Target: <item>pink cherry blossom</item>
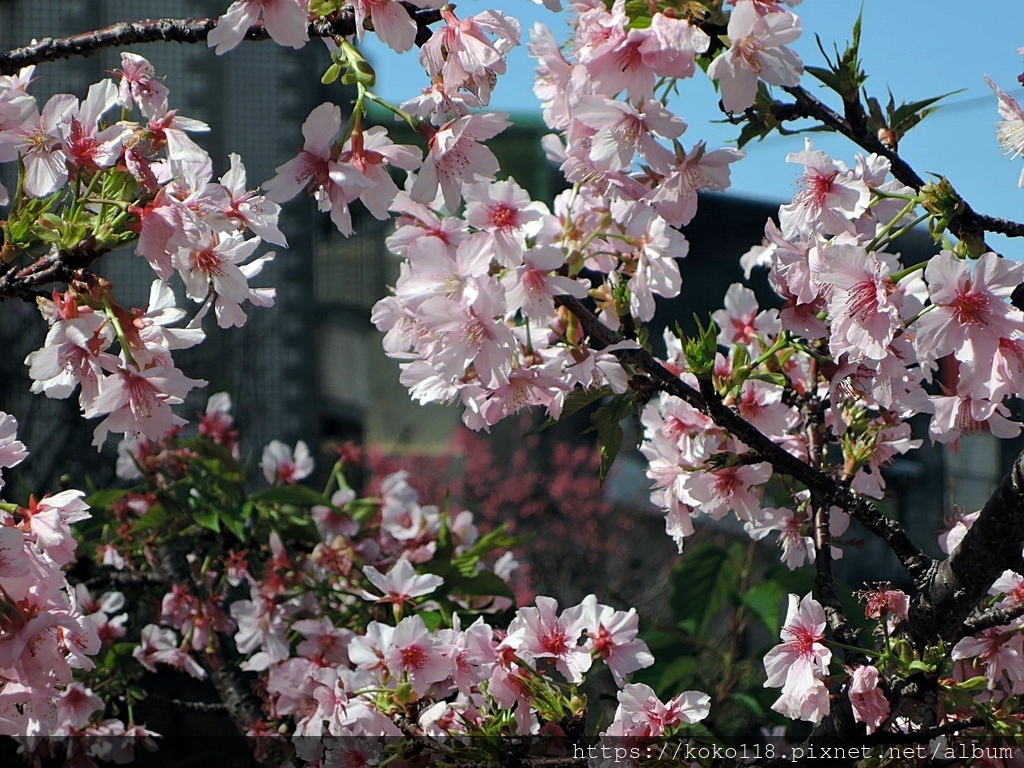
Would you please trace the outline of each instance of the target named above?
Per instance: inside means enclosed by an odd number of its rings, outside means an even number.
[[[353,637],[348,649],[349,658],[356,668],[374,673],[381,678],[389,671],[385,656],[390,647],[394,631],[394,627],[374,621],[367,623],[365,634]]]
[[[136,54],[126,52],[121,54],[121,70],[114,72],[121,75],[119,90],[119,101],[127,110],[137,107],[148,120],[165,113],[167,109],[168,89],[156,75],[154,67],[148,60]]]
[[[213,293],[218,324],[222,328],[243,324],[246,318],[240,308],[251,296],[243,264],[260,245],[260,238],[256,237],[246,240],[240,235],[233,233],[218,234],[207,229],[189,247],[179,248],[172,256],[172,264],[178,271],[186,288],[186,294],[195,301],[204,302]],[[263,262],[272,258],[272,253],[262,256]],[[249,262],[250,266],[261,264],[260,260]],[[239,312],[241,323],[237,322]]]
[[[720,329],[719,337],[722,342],[730,345],[735,343],[750,344],[759,336],[775,335],[780,330],[777,310],[772,309],[759,313],[759,304],[753,291],[739,283],[733,283],[726,292],[723,309],[712,312],[712,318]]]
[[[205,336],[201,328],[192,327],[178,328],[170,327],[185,317],[185,312],[175,306],[176,299],[170,286],[157,279],[151,285],[147,308],[134,310],[130,318],[120,317],[123,334],[136,364],[143,366],[156,362],[167,364],[172,362],[171,354],[174,350],[191,348],[202,341]]]
[[[97,398],[104,365],[111,367],[115,358],[105,352],[114,341],[114,330],[105,317],[88,307],[78,307],[74,299],[54,294],[53,303],[40,302],[40,307],[45,311],[53,310],[49,318],[51,323],[43,347],[30,353],[24,361],[29,367],[29,375],[33,380],[31,391],[57,399],[67,398],[81,384],[80,402],[85,409]]]
[[[706,52],[711,39],[702,30],[683,19],[669,17],[657,12],[646,29],[631,28],[624,36],[613,35],[607,40],[581,56],[590,80],[598,93],[613,97],[623,90],[631,101],[650,100],[653,96],[657,77],[689,78],[695,73],[695,54]]]
[[[972,270],[970,264],[949,251],[944,250],[930,260],[924,272],[933,309],[923,314],[915,325],[917,330],[916,342],[918,349],[927,349],[932,357],[939,357],[951,353],[963,362],[975,365],[992,358],[998,350],[1001,338],[1013,338],[1024,329],[1024,313],[1007,303],[1010,295],[1024,275],[1024,267],[988,252],[979,257]]]
[[[360,593],[364,599],[376,602],[392,603],[399,607],[415,598],[430,594],[444,583],[443,577],[431,574],[417,575],[410,562],[404,558],[400,558],[386,575],[382,573],[372,566],[366,566],[363,571],[367,578],[383,595],[375,595],[365,590]]]
[[[140,643],[133,652],[133,657],[144,667],[152,672],[157,672],[156,663],[162,663],[183,671],[198,679],[205,679],[207,673],[200,664],[179,646],[177,636],[173,630],[168,628],[161,628],[156,625],[151,624],[144,627],[141,632]]]
[[[565,609],[561,614],[557,613],[557,601],[549,597],[539,596],[536,600],[536,607],[521,608],[509,625],[508,632],[503,644],[515,649],[518,654],[529,660],[553,659],[558,670],[568,680],[573,683],[581,682],[586,671],[590,669],[592,662],[590,651],[578,641],[586,629],[585,608],[582,604]]]
[[[140,372],[120,364],[111,374],[101,379],[98,396],[84,412],[86,419],[102,415],[107,417],[95,428],[93,445],[100,447],[110,432],[126,433],[135,436],[143,435],[151,440],[162,438],[172,427],[186,424],[185,420],[171,412],[171,405],[180,404],[189,391],[196,387],[205,385],[206,381],[189,379],[177,368],[157,364]]]
[[[955,661],[976,659],[984,665],[984,672],[988,680],[988,689],[993,691],[999,684],[1009,682],[1016,690],[1024,681],[1024,637],[1011,627],[994,627],[986,630],[978,637],[964,637],[953,648],[949,658]]]
[[[455,93],[460,87],[469,86],[471,90],[474,84],[481,81],[486,82],[493,73],[502,74],[505,70],[504,55],[519,42],[520,30],[518,21],[495,10],[489,10],[464,19],[457,18],[451,6],[445,5],[440,11],[446,26],[435,30],[420,52],[420,60],[430,77],[442,75],[447,93]],[[497,37],[492,43],[488,34]]]
[[[281,45],[299,49],[307,42],[308,0],[235,0],[218,20],[217,25],[208,35],[208,46],[215,47],[217,55],[221,55],[234,48],[241,42],[249,28],[262,16],[267,31],[272,39]]]
[[[263,185],[270,200],[281,203],[291,199],[305,187],[317,202],[319,211],[330,212],[332,221],[341,233],[348,235],[352,233],[351,217],[348,208],[348,202],[356,196],[332,178],[334,144],[341,131],[341,109],[336,105],[325,102],[314,109],[303,123],[302,130],[304,145],[298,156],[276,168],[276,176]]]
[[[505,288],[509,312],[521,309],[526,316],[538,323],[550,323],[554,317],[554,295],[569,295],[584,298],[590,287],[583,281],[552,273],[565,263],[565,254],[561,249],[551,246],[539,246],[526,251],[522,258],[522,266],[510,270],[502,277],[501,282]]]
[[[867,209],[871,199],[870,191],[867,185],[853,174],[841,163],[834,160],[821,150],[814,150],[810,139],[805,139],[804,151],[787,155],[787,162],[804,165],[805,170],[799,182],[800,190],[795,197],[793,203],[780,208],[780,219],[783,235],[788,238],[819,231],[830,234],[855,231],[852,221],[862,215]]]
[[[724,191],[730,186],[730,165],[746,156],[742,150],[727,148],[719,149],[708,152],[704,141],[699,141],[682,158],[677,151],[676,162],[665,176],[658,181],[649,199],[660,216],[674,227],[685,226],[691,222],[697,211],[697,194],[699,190]]]
[[[685,131],[686,123],[663,107],[660,102],[651,99],[636,107],[624,102],[595,96],[581,98],[572,111],[574,118],[597,132],[590,140],[589,158],[598,170],[613,171],[629,169],[636,151],[654,172],[666,174],[674,159],[673,153],[653,137],[676,139]]]
[[[440,682],[448,678],[448,662],[435,640],[428,631],[421,616],[415,615],[402,619],[394,629],[385,656],[387,667],[391,674],[399,679],[407,678],[417,694],[424,695],[432,684]]]
[[[450,211],[456,211],[462,198],[461,188],[464,184],[492,180],[498,169],[498,163],[493,153],[479,142],[493,138],[510,124],[503,113],[486,113],[460,117],[443,124],[430,139],[428,153],[410,191],[411,198],[416,202],[431,203],[440,187],[446,205]]]
[[[28,455],[25,445],[17,439],[17,421],[13,416],[0,411],[0,468],[12,468],[22,462]],[[2,489],[4,482],[0,473],[0,489]]]
[[[208,154],[188,136],[188,132],[206,132],[210,130],[209,126],[201,121],[178,115],[176,110],[170,110],[162,115],[151,119],[147,126],[153,147],[165,149],[169,160],[203,165],[209,158]]]
[[[441,374],[455,378],[462,378],[471,364],[485,386],[494,388],[506,382],[512,369],[514,351],[517,345],[507,324],[502,319],[507,313],[507,306],[500,284],[490,280],[480,280],[474,296],[466,296],[460,304],[437,297],[425,301],[420,311],[424,324],[439,336],[439,344],[433,356],[437,369]]]
[[[261,671],[288,658],[289,654],[289,643],[286,637],[287,625],[287,610],[272,595],[261,590],[260,585],[253,582],[250,586],[250,599],[232,602],[230,610],[231,614],[237,625],[237,631],[233,637],[240,653],[247,654],[257,651],[255,655],[245,663],[242,668],[254,671]]]
[[[635,736],[645,738],[656,738],[664,735],[670,730],[683,723],[695,723],[706,718],[710,712],[711,697],[698,691],[688,691],[678,694],[666,703],[661,702],[653,689],[644,684],[635,683],[626,685],[617,695],[619,704],[611,725],[604,735],[616,737]]]
[[[879,619],[887,613],[891,614],[898,620],[904,620],[908,617],[909,603],[909,596],[901,590],[885,589],[867,593],[867,601],[865,607],[865,617],[875,619]]]
[[[25,554],[25,533],[17,527],[7,526],[0,526],[0,579],[26,576],[29,572],[29,562]]]
[[[929,432],[933,442],[948,443],[955,441],[962,435],[977,433],[987,426],[988,430],[997,437],[1008,438],[1016,437],[1023,427],[1020,422],[1011,420],[1008,408],[1002,402],[993,402],[981,395],[977,396],[970,393],[963,394],[959,392],[948,396],[934,396],[930,398],[934,409],[934,416],[929,425]]]
[[[557,419],[561,412],[562,396],[569,387],[555,373],[553,368],[546,369],[542,364],[523,367],[515,367],[510,371],[507,382],[501,384],[492,391],[480,407],[480,411],[487,426],[491,426],[528,406],[541,406],[546,408],[551,418]]]
[[[819,275],[820,281],[831,286],[828,303],[832,324],[830,350],[837,356],[846,353],[854,362],[864,359],[883,360],[889,356],[889,345],[902,326],[901,318],[902,294],[890,278],[888,264],[857,245],[835,244],[823,248],[821,252],[823,265]]]
[[[763,660],[768,677],[763,687],[782,687],[782,694],[772,708],[789,718],[819,722],[829,710],[828,692],[822,680],[827,675],[832,653],[822,644],[826,622],[823,607],[808,594],[802,600],[791,593],[787,613],[781,635],[783,643],[772,648]]]
[[[550,215],[546,205],[531,200],[529,194],[512,179],[485,184],[472,185],[463,190],[466,203],[465,220],[468,225],[480,231],[479,237],[485,239],[497,261],[504,266],[517,267],[523,263],[523,255],[528,237],[536,237]]]
[[[1024,111],[1016,99],[1002,91],[987,75],[985,80],[993,90],[998,100],[998,109],[1001,120],[996,126],[998,140],[1005,153],[1012,158],[1020,157],[1024,150]],[[1018,185],[1024,187],[1024,172],[1023,170]]]
[[[780,12],[761,16],[752,2],[744,2],[737,5],[730,17],[727,29],[731,48],[714,60],[708,70],[708,76],[720,82],[723,106],[729,112],[741,112],[754,104],[759,79],[776,86],[796,86],[803,73],[803,63],[797,54],[785,46],[800,37],[801,29],[799,18],[788,12]]]
[[[756,516],[760,508],[761,487],[769,480],[772,474],[772,466],[764,462],[752,465],[729,467],[697,473],[693,473],[687,485],[688,492],[705,513],[716,519],[720,519],[733,509],[741,519],[750,519]]]
[[[86,726],[93,713],[104,708],[104,702],[90,689],[80,683],[75,682],[68,685],[63,692],[59,704],[58,719],[64,727],[81,728]]]
[[[220,184],[227,194],[229,199],[228,207],[222,212],[228,219],[251,230],[263,240],[287,248],[287,239],[277,226],[281,208],[278,204],[252,190],[247,189],[245,167],[237,153],[229,154],[230,168],[220,179]]]
[[[645,643],[637,637],[639,618],[634,607],[627,611],[618,611],[609,606],[598,604],[595,595],[588,595],[582,602],[586,626],[587,645],[609,668],[617,685],[623,686],[628,675],[637,670],[650,666],[654,663],[654,659]]]
[[[874,733],[879,728],[889,715],[890,705],[883,692],[879,688],[879,671],[873,665],[860,666],[853,670],[848,689],[848,694],[852,707],[855,722],[865,723],[868,734]]]
[[[386,220],[390,217],[388,210],[400,192],[386,169],[389,165],[411,171],[419,167],[421,162],[421,154],[417,148],[405,145],[397,145],[392,142],[383,126],[374,126],[364,131],[355,131],[345,144],[330,170],[331,180],[348,190],[347,203],[358,198],[377,219]]]
[[[21,158],[25,168],[23,183],[24,190],[30,197],[46,197],[61,187],[68,181],[67,157],[63,148],[64,131],[69,124],[77,102],[74,96],[59,93],[48,100],[41,113],[33,111],[29,118],[16,128],[9,131],[0,131],[0,163],[10,162]]]
[[[260,464],[265,480],[272,485],[282,485],[293,484],[313,473],[314,463],[306,443],[301,440],[297,442],[294,451],[281,441],[273,440],[265,446]]]
[[[415,41],[417,30],[416,23],[403,5],[397,0],[353,0],[352,6],[355,12],[356,39],[361,40],[365,37],[364,21],[368,20],[377,37],[396,52],[403,53],[411,49]]]
[[[82,168],[93,170],[113,165],[122,154],[122,138],[130,132],[125,124],[118,123],[99,130],[99,119],[118,102],[118,90],[111,80],[104,80],[91,86],[87,98],[77,107],[72,109],[65,131],[63,146],[68,163],[73,168]]]
[[[73,560],[77,543],[70,530],[70,524],[90,518],[89,505],[83,500],[84,492],[75,490],[67,490],[51,496],[47,496],[37,502],[31,499],[23,524],[26,530],[32,534],[38,547],[58,565],[65,565]]]

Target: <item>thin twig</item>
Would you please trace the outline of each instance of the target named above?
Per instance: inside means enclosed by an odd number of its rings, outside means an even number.
[[[844,117],[801,87],[783,87],[796,101],[795,105],[781,105],[776,114],[783,119],[811,118],[817,120],[827,127],[845,136],[866,151],[885,157],[890,163],[893,176],[904,184],[918,191],[926,184],[923,178],[893,149],[884,143],[865,126],[858,129]],[[987,231],[1013,237],[1024,237],[1024,223],[988,216],[977,212],[961,197],[962,209],[950,219],[949,228],[959,239],[983,240],[983,234]]]
[[[917,547],[897,522],[885,516],[871,504],[829,475],[790,453],[736,413],[716,396],[711,397],[694,389],[665,367],[644,349],[623,349],[612,352],[618,359],[646,373],[654,387],[683,400],[712,418],[715,423],[737,438],[781,473],[800,481],[823,503],[839,507],[856,519],[867,529],[884,540],[915,581],[925,578],[934,562]],[[620,336],[602,323],[580,300],[570,296],[556,296],[554,302],[572,312],[590,337],[605,346],[624,341]]]
[[[99,29],[61,38],[48,38],[0,55],[0,75],[14,75],[23,67],[61,59],[91,56],[102,50],[155,42],[197,43],[205,41],[218,22],[214,18],[150,19],[133,22],[123,22]],[[345,7],[331,20],[322,18],[309,22],[307,30],[310,37],[352,36],[356,31],[355,14],[351,7]],[[440,12],[435,9],[421,9],[406,4],[407,10],[418,25],[417,44],[422,45],[429,36],[429,25],[440,20]],[[263,22],[250,26],[244,39],[258,41],[270,39]]]
[[[221,702],[207,702],[191,701],[163,696],[159,694],[149,693],[146,699],[174,707],[178,709],[206,714],[217,714],[226,715],[228,714],[226,705]]]

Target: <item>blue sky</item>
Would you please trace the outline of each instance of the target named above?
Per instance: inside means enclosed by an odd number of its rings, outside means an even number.
[[[928,118],[901,141],[900,152],[922,176],[935,172],[945,175],[978,211],[1017,220],[1024,219],[1024,191],[1017,186],[1024,160],[1005,158],[994,136],[994,124],[998,118],[995,98],[983,79],[987,73],[1007,92],[1024,101],[1024,91],[1015,80],[1024,69],[1024,57],[1015,52],[1024,44],[1024,4],[1017,0],[993,0],[970,7],[961,0],[865,0],[861,53],[870,94],[885,102],[888,86],[898,101],[912,101],[959,89],[966,90],[949,98],[946,107]],[[801,150],[804,138],[772,136],[761,143],[747,144],[748,158],[734,166],[732,191],[754,197],[780,201],[792,197],[798,168],[785,162],[786,153]],[[852,0],[808,0],[794,9],[803,21],[804,35],[794,46],[807,64],[824,66],[813,36],[816,32],[830,53],[833,40],[843,49],[861,4]],[[699,76],[683,84],[681,98],[672,106],[690,125],[682,140],[686,146],[703,137],[711,149],[735,139],[736,127],[718,124],[717,98],[707,78]],[[521,115],[538,111],[532,91],[533,65],[523,46],[510,54],[508,71],[494,92],[491,107]],[[552,25],[558,35],[561,17],[525,0],[462,0],[456,12],[463,17],[494,6],[520,19],[525,33],[536,20]],[[388,99],[401,100],[410,95],[409,59],[376,49],[368,51],[377,68],[379,91]],[[851,164],[856,149],[844,139],[811,133],[816,145]],[[993,238],[993,245],[1008,255],[1024,258],[1024,244]],[[804,86],[815,90],[818,81],[806,75]]]

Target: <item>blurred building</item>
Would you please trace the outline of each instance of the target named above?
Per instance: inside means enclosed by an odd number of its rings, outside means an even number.
[[[225,389],[232,394],[248,447],[255,448],[276,437],[290,441],[317,434],[319,415],[314,394],[318,391],[313,293],[314,274],[312,254],[322,231],[310,205],[290,206],[281,224],[291,247],[280,252],[253,284],[277,287],[277,309],[252,308],[245,328],[221,331],[209,323],[207,342],[175,357],[187,376],[209,379],[209,386],[189,401],[181,413],[190,418],[210,393]],[[293,157],[302,144],[300,120],[325,97],[318,79],[329,62],[325,47],[315,40],[298,52],[268,42],[245,44],[221,58],[204,44],[186,45],[156,43],[127,49],[149,58],[170,89],[170,105],[183,115],[209,123],[212,131],[194,137],[213,157],[216,176],[228,169],[228,152],[240,153],[253,186],[272,177],[276,166]],[[16,414],[33,457],[22,469],[31,486],[48,486],[59,474],[109,476],[111,461],[99,461],[90,445],[93,426],[77,416],[77,400],[55,401],[29,395],[23,357],[41,345],[45,329],[34,307],[4,307],[0,317],[0,343],[5,350],[0,378],[0,408]],[[5,51],[45,37],[59,37],[100,28],[120,21],[173,16],[200,18],[223,13],[228,3],[218,0],[183,0],[173,3],[145,0],[0,0],[0,46]],[[94,57],[38,65],[32,90],[42,104],[52,93],[69,92],[83,99],[89,86],[120,66],[120,50],[107,50]],[[147,265],[127,250],[104,257],[101,272],[114,282],[119,298],[136,306],[144,305],[154,275]],[[112,438],[105,453],[113,452]]]

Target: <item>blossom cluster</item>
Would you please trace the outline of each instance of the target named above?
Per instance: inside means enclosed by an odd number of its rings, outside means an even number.
[[[498,180],[498,161],[485,144],[510,125],[507,115],[483,110],[523,32],[515,19],[493,10],[461,18],[441,0],[354,0],[355,34],[330,40],[331,78],[356,86],[351,115],[325,101],[302,124],[303,149],[258,191],[249,188],[240,158],[215,182],[211,158],[189,136],[208,127],[178,114],[148,60],[125,52],[115,78],[94,83],[85,99],[58,93],[41,106],[29,92],[33,68],[0,78],[0,163],[18,163],[17,189],[0,188],[0,205],[8,205],[0,277],[36,302],[49,327],[44,346],[26,358],[35,393],[77,399],[101,446],[110,432],[123,433],[118,474],[143,484],[106,502],[117,525],[104,527],[91,552],[96,563],[137,583],[162,583],[160,605],[129,620],[125,592],[71,590],[62,570],[77,556],[69,525],[90,516],[82,492],[70,490],[0,510],[0,733],[151,736],[130,714],[136,676],[166,666],[203,679],[232,655],[260,680],[260,713],[251,735],[294,736],[293,752],[313,764],[333,764],[321,736],[461,738],[549,733],[583,712],[575,687],[600,659],[619,687],[617,711],[604,736],[637,740],[664,736],[709,715],[710,698],[694,690],[664,701],[628,675],[653,663],[635,615],[588,598],[561,610],[550,597],[514,611],[506,578],[515,565],[502,532],[480,533],[472,515],[422,503],[404,473],[388,476],[378,498],[358,498],[337,466],[324,493],[297,484],[314,472],[308,445],[268,444],[259,465],[270,489],[250,494],[226,395],[211,399],[195,438],[183,438],[184,419],[170,410],[198,385],[175,366],[172,353],[201,343],[207,313],[224,329],[245,323],[245,305],[270,306],[274,290],[249,287],[273,253],[255,256],[263,241],[285,247],[278,206],[305,190],[344,236],[353,234],[352,204],[396,225],[387,246],[403,260],[394,291],[372,309],[388,355],[403,360],[401,380],[419,402],[459,402],[467,425],[480,431],[531,405],[557,420],[580,391],[589,402],[614,394],[639,405],[653,501],[666,512],[666,529],[681,549],[700,515],[719,520],[733,512],[755,542],[774,534],[787,567],[841,556],[848,511],[777,475],[779,459],[744,442],[763,439],[854,497],[884,497],[883,466],[917,446],[907,419],[924,414],[932,441],[946,443],[982,428],[1001,438],[1020,434],[1007,403],[1024,385],[1024,313],[1011,298],[1024,279],[1024,269],[962,237],[921,263],[906,263],[894,244],[911,227],[927,219],[937,240],[963,206],[938,184],[916,190],[895,181],[884,156],[857,156],[852,167],[807,144],[786,159],[801,168],[797,193],[742,261],[748,273],[764,268],[781,307],[762,310],[751,289],[734,284],[700,340],[667,333],[659,366],[628,362],[655,349],[645,330],[659,299],[678,297],[699,190],[723,191],[742,151],[681,142],[688,126],[670,96],[701,69],[718,85],[724,113],[752,118],[769,102],[767,86],[797,87],[805,67],[789,46],[802,32],[794,0],[731,0],[732,9],[646,7],[646,16],[624,0],[574,0],[567,45],[540,24],[529,34],[537,94],[550,129],[543,148],[570,185],[549,205],[536,201],[513,179]],[[987,607],[1007,621],[964,637],[939,661],[906,640],[907,595],[880,588],[867,601],[882,651],[834,676],[825,633],[831,617],[814,597],[791,595],[780,639],[764,660],[768,687],[782,689],[773,709],[787,718],[819,723],[841,690],[865,731],[913,731],[912,715],[892,715],[888,695],[898,678],[931,673],[954,706],[963,691],[995,710],[1024,692],[1020,575],[1008,569],[992,586]],[[342,8],[329,0],[236,0],[207,38],[219,55],[237,46],[257,20],[280,45],[302,47],[312,15]],[[375,74],[356,47],[369,29],[400,54],[420,42],[419,60],[431,85],[396,107],[373,93]],[[100,255],[128,242],[156,275],[146,307],[128,309],[90,266]],[[1000,108],[999,140],[1010,154],[1021,155],[1024,112],[990,80]],[[388,109],[425,139],[426,150],[394,143],[383,126],[366,126],[371,101]],[[27,455],[10,417],[0,413],[0,468],[14,467]],[[103,649],[122,666],[92,690],[90,656]],[[416,10],[436,9],[439,27],[423,42]],[[176,276],[198,311],[187,321],[170,285]],[[129,701],[129,722],[106,718],[108,704]],[[592,301],[604,329],[588,326],[579,301]],[[32,287],[56,276],[67,289],[40,296]],[[968,516],[945,537],[950,552],[973,520]],[[711,416],[717,406],[743,425],[732,432]],[[953,724],[965,714],[954,707],[939,719]]]
[[[186,377],[174,364],[172,353],[203,341],[202,318],[212,309],[219,327],[241,326],[246,320],[244,305],[272,306],[275,290],[248,286],[274,253],[252,258],[263,241],[285,246],[287,241],[277,226],[279,206],[247,187],[245,168],[237,154],[230,157],[230,169],[214,182],[211,158],[188,134],[209,130],[205,124],[183,116],[169,106],[168,90],[146,58],[123,52],[117,78],[94,83],[83,101],[69,94],[55,94],[41,108],[28,90],[35,72],[30,66],[13,77],[0,77],[0,163],[20,162],[22,173],[14,199],[0,186],[0,203],[11,203],[5,247],[15,253],[47,245],[50,253],[23,267],[18,275],[29,276],[57,268],[75,253],[87,261],[123,243],[135,241],[135,251],[157,274],[146,307],[130,308],[117,303],[112,285],[85,268],[76,270],[67,290],[37,299],[39,308],[50,328],[43,346],[27,357],[33,392],[66,399],[78,388],[80,408],[86,418],[103,418],[95,430],[95,444],[101,445],[110,431],[155,439],[185,421],[171,411],[200,381]],[[171,281],[177,274],[189,299],[202,306],[185,325],[186,311],[177,307]],[[35,217],[42,211],[64,218],[60,228]]]
[[[64,569],[74,561],[76,545],[69,526],[90,516],[82,491],[68,490],[37,500],[32,496],[26,506],[0,501],[0,735],[52,735],[81,725],[81,710],[74,697],[82,691],[73,687],[73,671],[93,668],[93,656],[99,651],[101,623],[95,621],[65,576]],[[18,466],[29,454],[16,436],[17,423],[13,417],[0,411],[0,469]],[[5,487],[0,476],[0,491]]]
[[[306,449],[273,442],[263,453],[263,471],[271,488],[239,499],[244,476],[229,457],[238,444],[227,395],[219,392],[201,415],[198,438],[186,438],[177,430],[158,441],[123,442],[119,473],[144,485],[105,499],[120,524],[90,543],[94,560],[105,573],[120,572],[129,585],[157,579],[167,587],[155,611],[124,615],[125,594],[112,592],[98,599],[81,592],[98,633],[95,650],[114,641],[131,646],[131,659],[146,671],[171,668],[204,680],[226,651],[241,658],[240,669],[258,675],[263,696],[261,718],[250,724],[253,737],[290,733],[297,757],[318,765],[332,737],[397,738],[408,735],[409,716],[429,738],[475,737],[497,728],[504,737],[538,735],[545,723],[566,717],[572,698],[560,685],[577,686],[596,663],[603,663],[621,689],[631,674],[655,661],[639,633],[637,610],[616,610],[591,596],[561,611],[554,599],[540,596],[533,606],[515,609],[506,580],[517,565],[501,532],[479,531],[470,511],[457,512],[422,503],[404,471],[385,477],[378,498],[361,498],[345,483],[341,464],[333,472],[335,491],[322,495],[297,483],[313,468]],[[225,506],[250,510],[250,517],[231,529],[240,542],[226,551],[183,529],[190,552],[176,554],[172,546],[153,554],[162,526],[180,527],[189,514],[209,528],[204,498],[223,516]],[[656,733],[654,715],[664,707],[649,689],[628,686],[630,703],[611,726],[625,734]],[[103,711],[117,684],[98,697],[85,679],[74,690],[83,697],[75,734],[104,735]],[[694,692],[690,699],[670,702],[658,721],[662,731],[707,715],[707,701]],[[182,507],[175,492],[185,484],[190,490]]]
[[[924,262],[908,266],[885,249],[922,199],[888,178],[888,162],[879,156],[859,157],[851,169],[808,144],[805,151],[788,156],[805,169],[794,201],[780,209],[780,225],[767,224],[765,245],[746,255],[747,270],[766,266],[772,286],[785,301],[780,310],[761,310],[752,291],[738,284],[728,290],[725,309],[714,314],[719,344],[730,348],[727,354],[718,353],[712,374],[715,389],[747,422],[803,461],[822,454],[821,439],[841,448],[843,461],[825,466],[840,480],[864,495],[881,499],[886,484],[880,470],[896,456],[920,446],[906,419],[928,413],[930,439],[943,444],[983,428],[1002,438],[1021,432],[1004,402],[1024,384],[1024,315],[1009,299],[1024,275],[1024,267],[987,252],[972,261],[946,249]],[[784,510],[761,503],[772,474],[769,464],[743,462],[747,448],[690,404],[664,394],[644,410],[644,450],[655,486],[652,500],[667,510],[669,531],[679,542],[692,532],[691,517],[705,513],[717,518],[733,510],[755,539],[777,530],[784,559],[792,568],[812,556],[806,495],[797,492]],[[668,360],[692,386],[698,386],[679,339],[668,337]],[[841,535],[847,524],[844,512],[833,510],[833,536]],[[939,361],[949,355],[957,362],[953,379],[939,367]],[[808,402],[822,415],[817,426],[808,420]],[[824,349],[832,355],[829,366],[819,364]]]
[[[604,320],[611,328],[631,328],[654,317],[655,296],[671,298],[679,294],[682,283],[677,260],[686,255],[689,245],[677,227],[693,220],[699,189],[724,190],[728,185],[728,165],[743,156],[738,150],[707,151],[700,141],[686,152],[677,140],[687,126],[654,95],[656,82],[693,76],[697,54],[708,50],[709,36],[685,19],[656,12],[648,29],[631,28],[623,4],[579,3],[569,54],[559,48],[551,32],[539,24],[531,33],[530,53],[538,60],[535,88],[549,126],[562,134],[547,137],[544,148],[574,186],[557,197],[553,209],[534,201],[513,180],[493,182],[494,158],[476,149],[454,164],[460,177],[438,176],[443,200],[449,215],[465,200],[464,213],[443,218],[433,179],[425,186],[427,164],[391,208],[398,214],[398,228],[387,245],[405,260],[394,294],[374,307],[374,322],[386,334],[385,351],[404,359],[402,380],[420,402],[461,402],[466,424],[480,430],[531,404],[541,406],[558,419],[568,392],[578,387],[623,392],[626,377],[610,355],[615,347],[594,351],[566,311],[556,306],[555,297],[596,297]],[[482,116],[457,117],[466,126],[453,148],[478,124],[474,137],[486,138],[495,133]]]

